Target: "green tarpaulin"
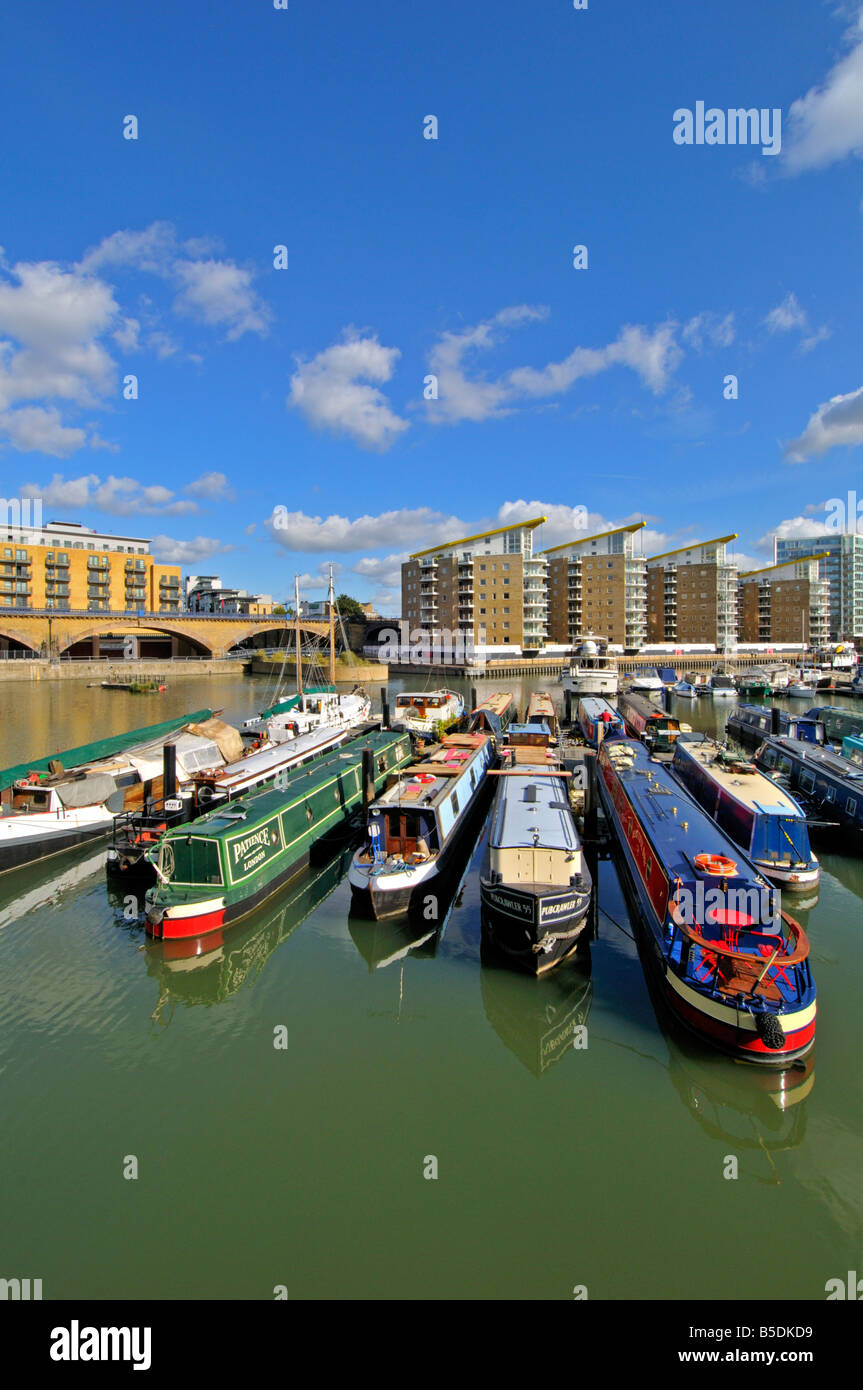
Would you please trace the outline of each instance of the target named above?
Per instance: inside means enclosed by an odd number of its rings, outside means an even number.
[[[130,747],[171,733],[190,723],[199,723],[212,717],[211,709],[202,709],[177,718],[101,739],[82,746],[58,752],[17,765],[0,772],[0,788],[5,788],[32,772],[49,772],[49,763],[58,759],[66,772],[73,767],[99,759],[112,756]]]

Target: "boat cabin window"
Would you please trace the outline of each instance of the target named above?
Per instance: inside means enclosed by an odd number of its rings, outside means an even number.
[[[167,854],[162,857],[169,863],[162,862],[162,870],[173,882],[195,884],[222,884],[222,876],[217,842],[203,837],[174,837],[165,844]]]
[[[805,771],[800,774],[799,781],[800,788],[805,792],[813,792],[815,785],[815,774],[809,771]]]
[[[765,753],[762,760],[765,767],[772,769],[776,766],[776,753],[774,749],[768,749]]]
[[[777,767],[779,772],[784,775],[790,774],[792,767],[791,761],[787,756],[779,755]]]
[[[845,809],[847,814],[852,816],[856,816],[857,806],[856,800],[850,796],[846,801]]]
[[[33,788],[19,789],[15,790],[12,801],[13,810],[28,812],[35,812],[44,811],[49,808],[51,796],[50,790],[44,789],[34,786]]]

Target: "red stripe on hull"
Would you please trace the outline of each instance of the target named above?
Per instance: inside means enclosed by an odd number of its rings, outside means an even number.
[[[793,1058],[811,1045],[815,1032],[815,1018],[803,1028],[786,1034],[786,1044],[781,1050],[767,1048],[757,1033],[743,1032],[708,1015],[682,999],[671,986],[666,983],[666,997],[671,1007],[692,1030],[702,1034],[740,1056],[756,1061],[770,1062]],[[741,1041],[741,1037],[745,1037],[747,1041]]]
[[[223,908],[213,912],[173,919],[167,915],[159,924],[147,923],[147,930],[153,936],[163,940],[173,940],[204,935],[223,926],[225,922],[225,913]]]

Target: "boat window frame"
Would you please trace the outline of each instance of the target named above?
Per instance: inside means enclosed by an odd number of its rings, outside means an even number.
[[[174,865],[176,869],[176,860],[175,847],[178,841],[188,844],[192,840],[200,841],[212,847],[215,851],[219,874],[218,883],[204,883],[200,880],[182,880],[171,875],[168,880],[172,886],[199,888],[221,887],[225,885],[223,864],[219,841],[207,836],[188,834],[167,837],[164,844],[164,849],[170,849],[174,860]],[[160,851],[160,869],[164,869],[161,860],[162,856]]]

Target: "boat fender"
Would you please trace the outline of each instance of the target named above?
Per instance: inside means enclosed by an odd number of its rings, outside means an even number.
[[[755,1020],[758,1034],[767,1049],[776,1051],[781,1049],[785,1046],[786,1036],[781,1021],[775,1013],[771,1012],[756,1013]]]

